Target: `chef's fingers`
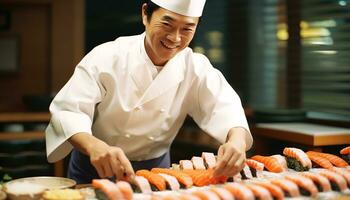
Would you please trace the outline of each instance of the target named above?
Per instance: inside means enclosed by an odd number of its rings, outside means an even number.
[[[233,151],[227,151],[225,148],[224,153],[218,160],[218,162],[215,168],[215,170],[213,176],[217,176],[221,175],[223,171],[233,155]]]
[[[130,162],[123,152],[119,154],[118,159],[121,164],[122,167],[123,165],[125,175],[128,177],[130,176],[134,176],[134,171],[132,166]]]
[[[109,178],[113,176],[114,174],[110,164],[110,161],[109,160],[105,160],[105,163],[104,161],[102,165],[104,172],[104,176]]]
[[[236,165],[238,158],[239,160],[239,155],[237,154],[232,153],[230,158],[228,158],[228,162],[226,164],[222,169],[220,174],[223,175],[229,174],[229,173],[234,171],[235,173],[239,170],[237,166]]]
[[[238,173],[243,169],[245,162],[245,157],[237,154],[233,157],[232,158],[227,166],[227,167],[224,172],[224,174],[228,176],[232,176]]]
[[[113,169],[117,180],[123,180],[124,176],[124,169],[121,164],[119,160],[117,160],[119,159],[115,157],[114,160],[115,165]]]
[[[91,162],[91,163],[95,168],[100,178],[104,178],[105,176],[105,174],[103,168],[100,164],[101,163],[95,162]]]

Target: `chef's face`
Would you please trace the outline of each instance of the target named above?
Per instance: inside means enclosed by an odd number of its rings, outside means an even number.
[[[146,4],[144,4],[142,8],[142,17],[146,32],[145,47],[147,53],[150,58],[155,65],[161,66],[165,65],[167,61],[173,57],[179,52],[188,46],[192,39],[195,33],[199,18],[197,17],[191,17],[180,15],[162,8],[157,9],[153,12],[152,16],[147,16],[145,13]]]

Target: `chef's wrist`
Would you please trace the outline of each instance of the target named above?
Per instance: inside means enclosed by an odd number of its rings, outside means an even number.
[[[238,146],[243,149],[246,150],[247,145],[246,142],[246,130],[244,128],[240,127],[233,127],[235,128],[231,128],[227,136],[227,138],[226,142],[231,144],[235,146]]]

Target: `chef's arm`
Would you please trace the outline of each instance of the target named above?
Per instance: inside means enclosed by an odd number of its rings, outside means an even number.
[[[214,176],[224,175],[228,176],[232,176],[235,174],[240,172],[244,166],[246,158],[246,152],[251,146],[252,142],[250,138],[250,133],[246,129],[239,127],[235,127],[230,129],[225,143],[219,147],[217,160],[217,164],[215,168]]]
[[[251,148],[252,144],[252,140],[250,136],[250,134],[245,128],[241,127],[234,127],[230,129],[228,134],[227,135],[226,142],[233,142],[238,143],[244,147],[245,151],[249,150]]]
[[[103,141],[99,139],[88,133],[82,132],[74,134],[68,141],[76,148],[83,153],[90,157],[90,161],[97,171],[98,175],[102,178],[115,176],[119,180],[125,179],[125,176],[129,177],[134,175],[134,171],[130,162],[121,148],[109,145]]]

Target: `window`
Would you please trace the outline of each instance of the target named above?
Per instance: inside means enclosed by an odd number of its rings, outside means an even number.
[[[234,84],[238,85],[241,96],[247,106],[257,109],[267,108],[272,109],[304,109],[310,117],[343,120],[350,121],[350,37],[349,33],[350,29],[350,0],[312,0],[294,1],[278,0],[246,1],[236,0],[240,8],[232,7],[231,19],[235,22],[231,27],[240,27],[230,33],[237,36],[235,32],[241,32],[240,37],[233,40],[239,45],[233,45],[232,55],[236,55],[240,52],[246,52],[245,63],[232,56],[234,64],[242,64],[240,68],[244,76],[235,80]],[[244,19],[237,22],[236,18]],[[244,41],[241,45],[238,40]]]

